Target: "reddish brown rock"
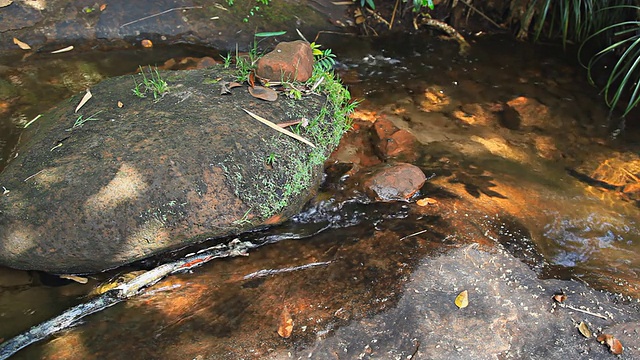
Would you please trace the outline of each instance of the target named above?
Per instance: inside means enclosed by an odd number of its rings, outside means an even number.
[[[376,150],[380,157],[384,159],[395,158],[405,161],[411,161],[417,158],[416,150],[418,142],[414,135],[408,131],[397,127],[388,119],[381,117],[373,124],[373,138]]]
[[[290,42],[283,42],[278,44],[274,50],[264,56],[258,61],[256,73],[258,76],[275,81],[285,80],[286,81],[295,81],[304,82],[310,78],[313,70],[313,54],[309,43],[301,40]]]
[[[364,190],[369,196],[378,200],[384,201],[407,200],[419,190],[425,182],[426,178],[423,172],[417,166],[406,163],[397,163],[395,164],[386,164],[375,168],[369,173],[365,175],[362,184]]]
[[[360,121],[356,121],[353,125],[352,129],[344,135],[337,149],[331,154],[330,159],[333,163],[346,163],[353,164],[354,173],[363,168],[367,168],[381,163],[380,159],[376,154],[371,142],[370,132],[371,124],[367,122]]]

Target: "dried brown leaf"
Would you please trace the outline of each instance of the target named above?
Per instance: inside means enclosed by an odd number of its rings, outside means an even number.
[[[597,337],[597,341],[608,346],[611,353],[617,355],[619,355],[623,353],[623,347],[620,341],[610,334],[602,334]]]
[[[302,120],[298,120],[289,122],[281,123],[276,124],[282,128],[285,128],[291,126],[296,125],[302,122]]]
[[[612,354],[617,355],[621,355],[623,352],[623,347],[621,343],[618,339],[614,338],[613,341],[612,345],[610,346],[610,350]]]
[[[252,70],[249,74],[248,78],[248,82],[251,88],[255,87],[255,74]]]
[[[222,95],[226,95],[231,94],[231,92],[229,88],[229,83],[226,81],[222,81],[219,83],[221,87],[221,91],[220,94]]]
[[[143,39],[141,42],[141,45],[146,48],[150,48],[154,46],[153,45],[152,41],[147,39]]]
[[[554,300],[559,303],[563,303],[567,298],[566,294],[562,293],[557,293],[559,294],[555,294],[553,297]]]
[[[581,322],[578,327],[579,332],[584,336],[584,337],[589,338],[593,335],[592,334],[586,323],[582,322]]]
[[[13,39],[13,43],[17,45],[23,50],[29,50],[32,48],[26,43],[25,43],[14,37]]]
[[[107,4],[105,3],[103,4],[101,4],[99,8],[99,9],[101,12],[105,10],[107,6]]]
[[[276,91],[272,89],[260,86],[257,86],[253,87],[249,87],[248,90],[251,95],[256,98],[263,100],[272,102],[277,100],[278,96]]]
[[[461,309],[467,307],[469,303],[468,294],[468,290],[463,290],[465,291],[460,292],[455,299],[455,305]]]
[[[289,312],[287,307],[285,306],[281,314],[280,319],[280,323],[277,332],[281,337],[286,339],[290,337],[292,333],[293,327],[293,320]]]
[[[117,104],[118,108],[121,108],[125,105],[120,101],[118,101]]]
[[[231,82],[229,83],[228,84],[228,88],[231,89],[232,89],[236,87],[240,87],[243,85],[237,82]]]

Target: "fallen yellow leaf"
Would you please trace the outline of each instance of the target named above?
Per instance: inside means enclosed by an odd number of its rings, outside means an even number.
[[[467,307],[469,303],[468,294],[468,290],[463,290],[465,291],[460,292],[456,298],[455,301],[455,305],[461,309]]]
[[[13,43],[19,46],[21,49],[25,50],[29,50],[32,48],[27,44],[14,37],[13,39]]]
[[[437,204],[437,200],[430,198],[426,197],[428,198],[423,198],[416,201],[416,203],[418,206],[422,206],[433,205]]]
[[[579,331],[584,337],[589,338],[593,335],[587,325],[583,322],[581,322],[578,327]]]

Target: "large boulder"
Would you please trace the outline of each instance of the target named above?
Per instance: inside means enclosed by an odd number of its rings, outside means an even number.
[[[143,99],[131,92],[143,79],[140,74],[109,79],[90,89],[93,97],[76,112],[82,93],[61,104],[28,127],[15,157],[0,175],[0,186],[7,190],[0,197],[0,264],[19,269],[32,269],[58,273],[81,273],[101,271],[172,249],[183,247],[214,237],[236,234],[263,224],[277,223],[298,212],[316,188],[321,174],[323,161],[337,143],[345,126],[321,109],[327,105],[325,96],[311,95],[295,101],[282,95],[275,103],[254,99],[244,87],[232,88],[231,94],[221,95],[225,81],[233,81],[235,74],[220,67],[202,70],[158,73],[168,83],[170,92],[155,98],[150,90]],[[316,144],[315,148],[274,130],[250,117],[243,108],[276,123],[306,118],[311,125],[299,133]]]

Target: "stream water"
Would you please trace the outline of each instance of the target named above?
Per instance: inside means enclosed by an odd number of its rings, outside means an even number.
[[[364,99],[355,118],[363,123],[380,116],[413,133],[422,145],[417,163],[431,180],[421,195],[437,198],[440,190],[475,203],[476,210],[464,209],[457,214],[484,231],[490,240],[498,242],[536,269],[541,276],[579,279],[596,287],[637,296],[640,267],[639,208],[624,194],[588,185],[570,174],[566,168],[585,173],[588,165],[638,156],[632,133],[612,138],[614,127],[608,119],[608,111],[595,89],[588,84],[572,56],[553,46],[534,46],[496,37],[476,39],[468,56],[460,56],[455,43],[419,37],[403,37],[369,41],[348,37],[323,40],[340,58],[338,70],[356,98]],[[217,340],[215,348],[222,355],[241,344],[256,356],[268,353],[267,349],[280,344],[257,325],[277,316],[277,308],[297,296],[296,310],[311,309],[310,322],[302,331],[312,335],[342,325],[339,319],[382,311],[400,294],[399,280],[409,275],[413,265],[422,258],[458,245],[464,236],[452,236],[436,216],[421,214],[413,204],[363,204],[352,202],[338,204],[332,186],[325,186],[323,196],[331,200],[319,201],[289,223],[251,236],[260,241],[272,243],[255,251],[247,258],[224,259],[157,285],[147,295],[100,313],[65,335],[21,351],[15,358],[83,359],[116,358],[112,350],[117,347],[120,355],[135,351],[138,358],[157,358],[176,350],[175,346],[213,335]],[[207,49],[173,48],[109,53],[9,55],[0,58],[0,170],[13,154],[21,129],[28,121],[67,97],[106,78],[134,72],[139,65],[159,65],[172,58],[218,56]],[[67,282],[45,274],[0,268],[0,340],[9,338],[79,302],[99,282],[128,268],[92,276],[88,285]],[[506,111],[487,111],[519,98],[535,99],[537,116],[515,120]],[[410,235],[427,227],[431,232],[397,244],[383,240],[392,234]],[[287,278],[274,276],[284,268]],[[182,348],[184,357],[196,354]]]

